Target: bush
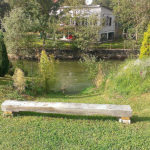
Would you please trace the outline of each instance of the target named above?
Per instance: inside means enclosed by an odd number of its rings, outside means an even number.
[[[144,33],[144,37],[141,48],[140,52],[140,56],[138,57],[143,58],[150,56],[150,26],[149,24],[147,32]]]
[[[80,61],[85,67],[86,68],[88,72],[88,76],[89,78],[94,80],[98,72],[98,68],[99,64],[100,63],[96,62],[96,57],[95,56],[83,55],[81,60]]]
[[[14,80],[13,85],[15,88],[19,93],[23,93],[25,90],[25,81],[26,83],[25,79],[24,74],[22,70],[18,68],[17,69],[16,67],[15,72],[13,76],[13,82]]]
[[[9,62],[7,54],[6,48],[3,37],[2,33],[0,33],[0,75],[1,77],[6,76],[4,75],[8,73],[9,66]]]
[[[103,73],[101,64],[100,63],[102,62],[96,62],[96,57],[94,56],[84,55],[82,58],[82,60],[80,62],[86,67],[88,74],[89,79],[92,79],[93,80],[93,84],[97,87],[95,88],[99,88],[103,81]]]
[[[40,78],[43,88],[46,93],[48,93],[48,92],[50,88],[55,82],[55,60],[53,55],[49,55],[51,56],[49,58],[44,50],[43,50],[41,54],[40,63],[39,62],[40,74]]]

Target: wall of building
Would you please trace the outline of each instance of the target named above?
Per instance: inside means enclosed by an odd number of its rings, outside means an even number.
[[[101,7],[101,22],[103,22],[102,25],[102,29],[100,31],[101,36],[103,33],[103,35],[106,34],[107,38],[107,40],[111,39],[110,35],[114,34],[113,35],[115,38],[115,28],[116,30],[115,23],[115,16],[114,16],[112,11],[104,7]],[[106,21],[107,23],[107,18],[111,18],[111,25],[107,24]]]

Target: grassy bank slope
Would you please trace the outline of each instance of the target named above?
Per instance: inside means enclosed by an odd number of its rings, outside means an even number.
[[[133,110],[132,124],[128,125],[120,124],[117,119],[112,117],[96,116],[83,116],[61,115],[49,114],[27,113],[20,113],[14,117],[2,117],[2,113],[0,110],[0,149],[5,150],[47,150],[77,150],[81,149],[90,150],[121,150],[119,149],[128,150],[130,149],[135,150],[150,150],[150,93],[140,95],[136,96],[132,96],[125,98],[119,95],[108,96],[108,94],[99,94],[99,91],[94,91],[87,94],[71,95],[73,96],[58,94],[52,94],[40,97],[34,98],[32,100],[40,101],[53,102],[64,102],[87,103],[94,103],[101,104],[105,103],[116,104],[130,104]],[[0,104],[6,99],[31,99],[31,97],[23,96],[18,95],[14,90],[9,87],[10,78],[0,78]]]

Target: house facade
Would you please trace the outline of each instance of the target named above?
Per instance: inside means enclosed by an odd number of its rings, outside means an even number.
[[[65,9],[69,9],[69,13],[71,17],[70,18],[70,25],[75,25],[77,24],[73,18],[78,15],[79,15],[87,19],[91,16],[96,16],[97,18],[97,25],[101,26],[101,28],[99,32],[99,37],[98,41],[102,41],[113,40],[115,37],[116,30],[115,21],[115,16],[113,15],[113,11],[109,8],[99,5],[85,5],[79,8],[75,8],[70,6],[67,6],[61,7],[58,13],[59,13]],[[88,25],[87,24],[84,20],[84,25]],[[79,25],[83,25],[83,21],[82,23]]]

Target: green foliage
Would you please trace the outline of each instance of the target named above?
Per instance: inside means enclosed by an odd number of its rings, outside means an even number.
[[[111,0],[94,0],[94,4],[99,5],[106,6],[107,7],[111,7]]]
[[[95,56],[83,55],[81,60],[80,61],[86,68],[89,74],[90,75],[88,75],[90,79],[94,79],[96,77],[98,70],[98,62],[96,62],[96,57]]]
[[[149,24],[147,32],[144,33],[144,37],[140,51],[140,55],[139,58],[144,58],[150,56],[150,26]]]
[[[143,36],[143,32],[144,32],[146,28],[149,23],[150,17],[149,13],[150,11],[150,6],[149,8],[150,2],[149,0],[118,0],[112,0],[112,4],[114,12],[116,16],[116,18],[121,25],[120,27],[121,27],[124,32],[128,34],[128,38],[136,39],[137,43]]]
[[[97,87],[95,88],[99,88],[102,84],[104,79],[104,76],[102,67],[101,62],[97,62],[97,61],[95,56],[84,55],[80,61],[86,68],[86,70],[88,73],[89,80],[90,79],[94,80],[93,81],[93,85]]]
[[[93,81],[93,83],[97,88],[100,87],[101,83],[102,85],[103,79],[103,73],[102,68],[100,62],[98,62],[96,61],[96,57],[94,56],[84,55],[80,61],[86,68],[86,70],[88,73],[89,80],[90,79],[94,80]]]
[[[15,49],[26,49],[26,52],[31,46],[31,40],[33,40],[33,33],[40,33],[43,41],[43,45],[45,48],[47,35],[50,34],[53,39],[55,39],[55,35],[57,27],[58,21],[59,20],[57,14],[56,16],[56,11],[57,11],[62,1],[59,1],[55,3],[51,0],[29,0],[31,1],[25,0],[8,0],[10,5],[12,8],[12,10],[9,17],[5,17],[4,21],[4,25],[7,31],[11,31],[10,26],[14,27],[11,32],[7,32],[10,34],[6,39],[10,39],[10,41],[8,41],[9,49],[13,51],[13,53]],[[18,40],[15,40],[15,42],[10,44],[11,40],[12,42],[11,37],[16,38],[18,37]],[[11,46],[15,45],[14,46],[14,47]],[[19,27],[24,27],[22,28]],[[16,46],[15,44],[16,41]]]
[[[50,89],[50,87],[53,83],[54,85],[55,79],[55,59],[53,55],[52,56],[51,54],[49,58],[44,50],[41,53],[40,64],[39,62],[40,75],[40,79],[45,92],[48,93]]]
[[[86,10],[83,14],[84,6],[80,3],[79,5],[78,1],[73,0],[70,5],[72,4],[73,8],[65,9],[65,16],[61,18],[60,19],[62,23],[66,24],[66,25],[63,30],[64,34],[66,34],[66,32],[70,32],[73,36],[74,37],[72,42],[74,47],[74,48],[87,51],[88,50],[92,49],[91,46],[94,43],[95,46],[97,42],[100,39],[99,34],[100,28],[101,30],[101,25],[99,21],[97,20],[99,19],[97,14],[90,14],[90,9],[86,9]],[[69,13],[70,9],[72,9],[74,16],[75,17],[71,17],[71,14]],[[70,25],[70,17],[72,22]],[[77,12],[76,14],[76,9],[78,10]]]
[[[92,49],[91,47],[93,44],[93,42],[96,46],[96,44],[99,39],[99,31],[101,28],[101,26],[95,25],[90,24],[90,22],[92,22],[96,21],[96,18],[94,16],[90,16],[92,17],[89,17],[88,24],[87,26],[80,26],[75,29],[74,32],[75,39],[74,39],[73,43],[77,45],[75,46],[79,49],[87,51]]]
[[[124,63],[119,67],[117,71],[115,71],[108,76],[107,78],[106,85],[106,89],[112,93],[116,93],[127,96],[131,95],[135,95],[150,92],[150,59],[141,60],[137,59],[137,60],[128,61]]]
[[[32,42],[33,38],[32,34],[27,33],[27,31],[29,31],[31,23],[29,18],[25,15],[24,10],[21,8],[16,8],[11,11],[9,16],[5,16],[3,21],[3,25],[6,31],[5,34],[5,40],[7,48],[9,53],[18,55],[23,54],[27,54],[32,52],[33,51],[29,48],[32,47]]]
[[[25,81],[26,83],[25,79],[24,74],[22,70],[18,68],[16,68],[13,76],[13,85],[18,92],[21,93],[25,92],[25,85],[26,87]]]
[[[9,66],[9,62],[7,54],[7,52],[3,37],[2,33],[0,31],[0,76],[2,77],[8,72]]]

